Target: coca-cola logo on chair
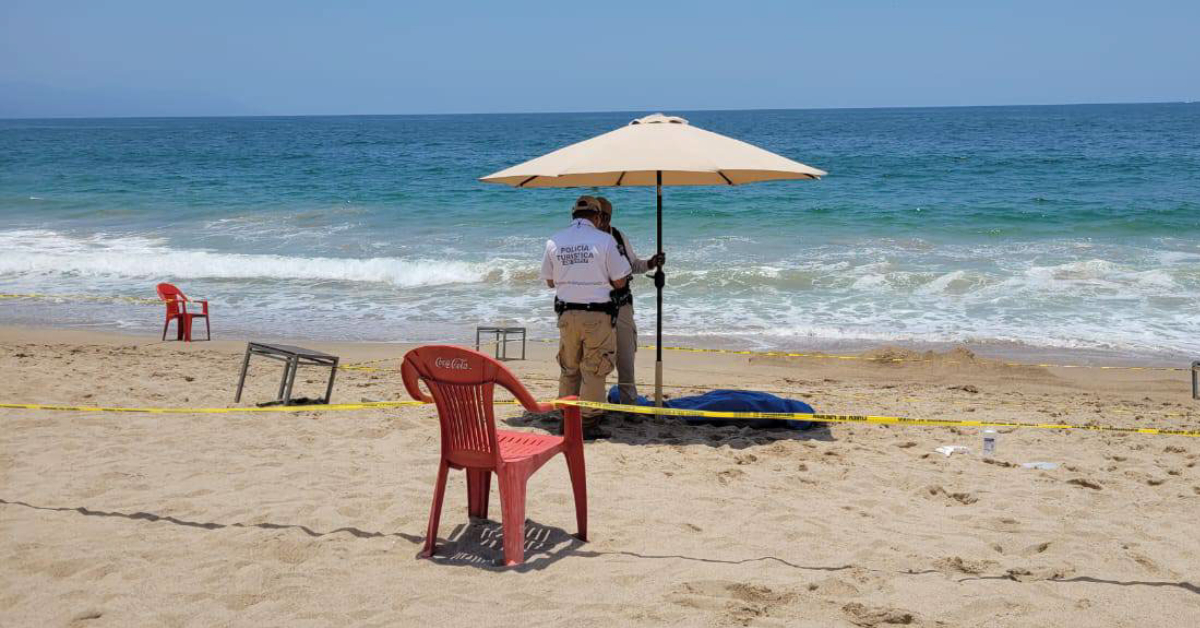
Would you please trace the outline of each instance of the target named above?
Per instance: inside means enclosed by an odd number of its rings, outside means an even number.
[[[442,358],[440,357],[435,359],[434,363],[436,367],[453,370],[470,370],[470,366],[465,358]]]

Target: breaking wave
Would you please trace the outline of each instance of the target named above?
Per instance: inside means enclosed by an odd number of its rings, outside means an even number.
[[[170,248],[164,240],[141,237],[107,237],[100,235],[84,238],[71,237],[49,231],[26,230],[0,233],[0,275],[33,277],[62,276],[112,278],[191,279],[259,279],[380,283],[402,288],[504,281],[517,277],[535,278],[532,263],[513,260],[476,262],[380,257],[361,259],[325,257],[298,257],[270,254],[227,253],[204,250]]]
[[[806,246],[754,256],[728,251],[714,259],[691,258],[686,248],[669,263],[664,328],[677,336],[727,337],[777,347],[826,342],[1006,342],[1039,347],[1194,353],[1200,350],[1200,253],[1138,246],[1079,247],[1070,242],[1019,243],[991,251],[949,243],[934,250],[882,246],[868,240],[856,247]],[[441,336],[443,329],[483,321],[512,320],[553,335],[548,289],[538,279],[539,238],[462,244],[463,249],[443,250],[439,243],[405,241],[403,248],[414,253],[382,255],[362,258],[228,252],[198,247],[180,248],[157,236],[72,235],[48,230],[0,230],[0,291],[60,293],[145,294],[156,281],[173,281],[220,304],[227,320],[250,330],[271,328],[272,322],[296,313],[313,323],[313,334],[368,339],[379,329],[393,329],[407,337],[428,326],[430,337]],[[638,321],[644,331],[653,329],[653,286],[646,278],[634,282]],[[105,316],[104,312],[59,306],[55,311],[73,321]],[[487,259],[500,246],[505,257]],[[438,252],[458,259],[437,259]]]

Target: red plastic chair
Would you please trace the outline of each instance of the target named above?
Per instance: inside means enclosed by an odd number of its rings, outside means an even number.
[[[551,458],[561,452],[566,459],[574,494],[579,539],[587,541],[587,497],[580,408],[571,406],[564,407],[564,437],[496,430],[493,412],[493,392],[496,384],[508,389],[529,412],[549,412],[555,404],[539,404],[505,366],[485,354],[455,346],[431,345],[414,349],[406,353],[401,371],[405,388],[414,399],[436,403],[441,430],[441,458],[425,544],[421,556],[427,558],[433,555],[449,469],[465,469],[467,474],[468,514],[474,517],[487,518],[492,472],[498,476],[502,516],[505,565],[516,565],[523,562],[526,490],[528,479]],[[425,382],[433,399],[421,392],[418,380]]]
[[[206,326],[206,340],[211,340],[211,329],[209,321],[209,312],[207,300],[194,301],[202,305],[202,313],[187,312],[187,303],[193,302],[176,287],[168,283],[159,283],[157,287],[157,294],[166,304],[166,317],[162,337],[164,341],[168,328],[172,320],[177,321],[177,340],[191,341],[192,322],[196,318],[203,318]]]

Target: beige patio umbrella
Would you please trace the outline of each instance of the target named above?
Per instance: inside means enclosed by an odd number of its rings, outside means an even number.
[[[762,181],[804,179],[817,179],[827,173],[746,143],[692,126],[683,118],[655,114],[629,122],[627,126],[557,150],[537,158],[481,178],[485,182],[504,184],[520,188],[536,188],[657,186],[657,250],[662,253],[662,186],[737,185]],[[662,299],[665,276],[660,267],[655,276],[657,299],[655,396],[656,406],[662,406]]]

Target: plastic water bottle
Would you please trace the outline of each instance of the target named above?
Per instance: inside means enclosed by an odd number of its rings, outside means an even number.
[[[992,429],[985,429],[983,432],[983,443],[982,448],[983,456],[989,458],[993,456],[996,448],[997,434],[996,430]]]

